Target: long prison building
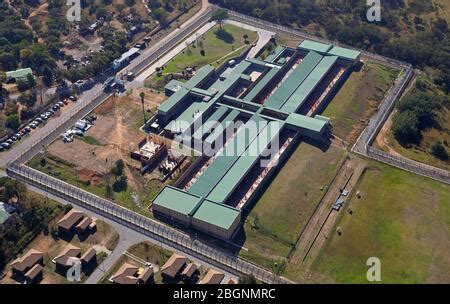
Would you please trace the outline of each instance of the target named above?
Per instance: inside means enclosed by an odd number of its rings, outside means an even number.
[[[152,131],[192,146],[202,146],[202,152],[215,151],[214,155],[184,190],[169,186],[161,190],[151,205],[152,211],[156,214],[222,239],[231,239],[240,226],[241,218],[241,209],[231,206],[228,201],[253,170],[261,159],[274,157],[269,151],[285,130],[316,139],[325,138],[329,132],[330,122],[328,118],[315,114],[327,99],[315,97],[323,90],[330,96],[333,91],[332,85],[343,80],[342,74],[351,72],[351,67],[359,61],[360,53],[357,51],[305,40],[295,49],[279,46],[265,59],[254,58],[242,60],[235,66],[216,70],[209,65],[199,69],[191,79],[184,83],[176,80],[170,81],[165,88],[166,95],[170,97],[158,108],[158,114],[147,124],[160,126]],[[243,125],[235,130],[233,122],[238,120],[243,121]],[[306,107],[309,115],[302,115]]]

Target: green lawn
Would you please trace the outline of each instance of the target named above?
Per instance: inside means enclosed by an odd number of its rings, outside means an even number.
[[[341,236],[334,234],[327,242],[320,255],[313,265],[314,277],[320,281],[346,283],[367,283],[366,276],[367,269],[366,260],[373,256],[381,259],[381,278],[383,283],[450,283],[450,186],[388,166],[370,161],[368,169],[363,175],[357,187],[363,197],[359,199],[353,196],[347,206],[353,210],[353,214],[344,211],[341,221],[337,223],[342,232]]]
[[[217,34],[219,26],[215,26],[203,35],[198,37],[195,42],[187,47],[164,66],[163,75],[159,77],[155,74],[149,77],[146,82],[148,86],[161,88],[161,82],[165,83],[164,76],[173,73],[179,73],[188,67],[194,66],[199,68],[207,64],[211,64],[217,66],[231,57],[239,55],[257,39],[257,33],[229,24],[221,25],[231,39],[229,40],[221,38]],[[249,44],[245,44],[244,34],[248,35],[247,40]],[[201,44],[203,44],[204,56],[201,52]]]
[[[344,157],[345,151],[331,146],[325,152],[307,143],[300,143],[299,147],[292,154],[250,213],[244,226],[245,240],[244,246],[248,250],[241,250],[240,255],[268,267],[272,267],[274,261],[281,263],[295,244],[301,230],[307,222],[331,181]],[[251,227],[255,225],[255,217],[258,223],[258,230]]]
[[[342,87],[323,112],[324,116],[330,117],[333,125],[333,131],[337,136],[350,141],[355,141],[359,133],[364,127],[365,122],[374,114],[379,103],[383,98],[388,89],[392,86],[399,71],[371,62],[366,62],[359,71],[353,71]]]
[[[83,135],[85,136],[79,136],[75,137],[83,141],[88,144],[93,145],[97,145],[99,146],[104,145],[99,141],[95,138],[95,137],[87,135]]]
[[[27,163],[29,166],[78,187],[90,192],[101,197],[106,198],[105,184],[102,180],[99,184],[95,185],[81,181],[78,177],[74,165],[53,155],[45,157],[46,162],[44,167],[41,163],[42,155],[37,155]],[[155,183],[156,190],[152,186],[144,192],[142,191],[137,191],[129,186],[125,191],[117,192],[113,192],[114,196],[113,201],[129,209],[147,216],[152,217],[151,213],[147,208],[150,202],[160,189]],[[133,192],[137,193],[143,206],[143,208],[138,207],[135,203],[132,197]]]

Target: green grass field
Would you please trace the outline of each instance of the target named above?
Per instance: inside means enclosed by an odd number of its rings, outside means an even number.
[[[360,131],[364,128],[364,124],[374,113],[379,103],[382,99],[387,91],[392,86],[399,71],[374,63],[366,62],[359,71],[353,71],[342,87],[323,112],[324,116],[330,117],[333,125],[333,132],[338,136],[349,141],[355,141]]]
[[[215,26],[195,41],[194,45],[190,45],[168,63],[165,66],[161,76],[153,75],[146,80],[146,84],[152,87],[162,87],[160,82],[164,80],[164,76],[173,73],[179,73],[188,67],[194,66],[199,68],[207,64],[211,64],[215,66],[219,65],[231,57],[239,55],[257,39],[257,33],[229,24],[225,24],[221,27],[228,33],[232,40],[222,39],[216,34],[219,29],[219,25]],[[249,44],[245,43],[244,35],[248,35],[247,40]],[[204,55],[201,54],[201,44],[203,44]]]
[[[272,266],[274,261],[281,263],[294,245],[301,230],[307,222],[326,190],[344,157],[346,151],[330,146],[327,151],[323,152],[318,148],[306,143],[300,143],[299,147],[292,154],[250,213],[244,226],[245,234],[245,242],[243,246],[249,250],[241,250],[240,255],[268,267]],[[258,222],[258,229],[252,229],[256,217]]]
[[[320,282],[359,283],[367,283],[366,276],[367,269],[366,260],[370,257],[378,257],[381,261],[381,278],[383,283],[444,283],[450,281],[450,186],[375,162],[370,162],[367,170],[363,175],[357,188],[361,193],[361,198],[352,197],[337,225],[342,230],[342,235],[333,234],[314,263],[312,269],[314,278]],[[345,211],[349,208],[353,209],[352,215]]]

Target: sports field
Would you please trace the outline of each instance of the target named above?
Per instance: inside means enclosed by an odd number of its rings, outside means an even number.
[[[357,187],[361,194],[361,198],[352,197],[337,225],[342,232],[341,237],[336,233],[330,238],[312,268],[311,280],[320,282],[367,283],[366,277],[367,267],[366,262],[369,257],[378,257],[381,261],[381,277],[383,283],[431,283],[448,282],[450,278],[450,186],[375,162],[370,162]],[[353,211],[351,215],[347,212],[349,207]]]

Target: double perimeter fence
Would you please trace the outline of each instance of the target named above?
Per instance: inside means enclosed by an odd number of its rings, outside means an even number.
[[[274,274],[250,262],[210,246],[201,241],[172,228],[141,215],[95,195],[21,164],[13,163],[7,169],[8,175],[24,181],[49,193],[51,193],[68,201],[86,208],[102,215],[128,227],[134,230],[149,236],[158,241],[169,245],[181,251],[190,254],[195,253],[201,258],[209,263],[222,268],[224,267],[232,273],[239,274],[239,273],[252,274],[258,279],[266,283],[289,283],[291,282]]]
[[[226,267],[230,272],[238,274],[243,273],[254,275],[257,279],[267,283],[290,283],[290,282],[255,264],[212,247],[179,231],[150,219],[76,187],[28,167],[22,164],[30,159],[47,145],[54,141],[58,136],[73,125],[76,121],[89,113],[112,94],[100,92],[91,98],[79,101],[70,111],[64,114],[68,118],[62,119],[61,123],[52,128],[44,129],[38,134],[22,145],[20,151],[8,163],[7,171],[8,175],[24,181],[48,192],[101,214],[134,230],[150,236],[160,242],[165,243],[181,251],[188,253],[194,252],[211,264],[221,267]],[[179,32],[151,55],[139,61],[132,69],[134,73],[138,74],[150,64],[179,43],[188,35],[210,19],[212,10],[208,10],[187,27]]]
[[[377,160],[403,169],[408,171],[435,179],[441,181],[445,183],[450,184],[450,172],[446,170],[441,169],[430,166],[399,156],[393,155],[384,151],[369,146],[367,150],[367,155],[372,158]]]

